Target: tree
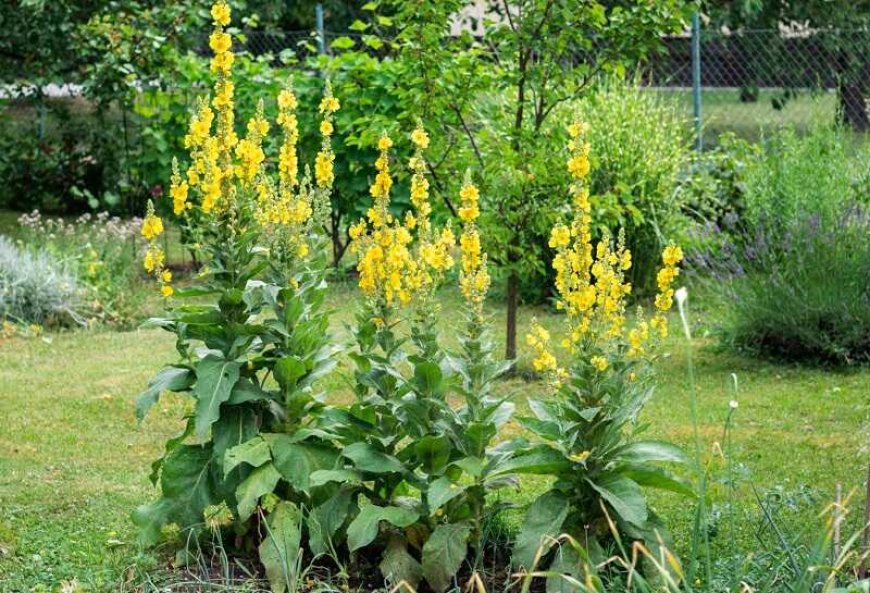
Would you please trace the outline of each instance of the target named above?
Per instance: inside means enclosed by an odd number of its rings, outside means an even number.
[[[389,0],[384,6],[396,26],[391,42],[396,48],[396,58],[409,64],[402,95],[410,109],[422,114],[428,126],[444,139],[438,149],[445,153],[432,159],[439,165],[432,168],[436,189],[444,192],[455,186],[463,163],[473,163],[486,200],[488,251],[504,276],[507,303],[506,358],[517,358],[517,315],[522,277],[543,269],[548,254],[537,239],[545,233],[564,201],[564,157],[556,151],[565,132],[549,125],[553,112],[566,108],[592,84],[600,73],[619,72],[656,52],[661,46],[660,37],[685,27],[684,6],[680,0],[653,2],[622,0],[611,2],[567,0],[481,0],[469,11],[464,1],[425,2],[418,0]]]
[[[707,0],[703,7],[715,27],[727,27],[735,32],[744,29],[777,29],[782,25],[794,26],[812,32],[829,63],[836,80],[839,100],[838,116],[842,122],[857,130],[870,130],[867,102],[870,91],[870,0],[802,0],[795,2],[784,0],[759,0],[755,2],[746,2],[742,0]]]

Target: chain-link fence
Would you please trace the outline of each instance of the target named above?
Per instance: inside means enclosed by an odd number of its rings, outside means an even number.
[[[840,121],[851,128],[865,132],[870,130],[868,118],[870,91],[870,31],[755,30],[736,33],[701,31],[699,40],[700,86],[695,88],[692,72],[692,37],[688,35],[664,39],[665,51],[648,63],[642,71],[642,80],[649,88],[671,98],[693,118],[693,92],[700,100],[702,129],[705,143],[714,142],[719,134],[729,131],[753,140],[773,129],[789,126],[801,131],[816,123]]]

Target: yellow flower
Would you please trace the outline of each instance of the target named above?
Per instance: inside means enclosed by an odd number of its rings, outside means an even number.
[[[674,245],[668,245],[664,250],[662,256],[662,260],[665,266],[675,266],[682,261],[683,257],[682,249],[678,246]]]
[[[278,99],[278,105],[281,110],[294,110],[297,106],[297,100],[291,89],[285,89],[279,92]]]
[[[211,62],[211,70],[214,72],[218,72],[222,74],[228,74],[231,70],[234,60],[234,54],[231,52],[216,53]]]
[[[348,232],[349,236],[353,241],[361,237],[366,232],[367,228],[367,224],[365,220],[360,220],[355,224],[350,227]]]
[[[320,133],[325,136],[328,136],[332,134],[334,130],[333,124],[327,120],[323,120],[320,125]]]
[[[418,127],[412,132],[411,137],[411,141],[420,149],[426,149],[430,142],[429,136],[428,135],[423,128]]]
[[[588,175],[590,168],[590,164],[588,156],[581,154],[570,158],[568,162],[568,170],[576,179],[584,178]]]
[[[166,284],[161,287],[161,293],[163,297],[167,297],[167,298],[173,295],[174,294],[174,290],[171,285]]]
[[[386,151],[390,149],[393,145],[392,141],[385,133],[379,140],[377,146],[378,150],[382,151]]]
[[[472,184],[468,183],[464,184],[460,191],[460,196],[463,200],[476,202],[479,198],[479,191],[477,187]]]
[[[227,33],[219,31],[215,31],[210,35],[209,44],[214,53],[218,54],[226,52],[230,49],[232,42],[231,36]]]
[[[164,231],[162,220],[152,212],[149,212],[144,219],[141,230],[141,234],[146,240],[150,241],[160,235]]]
[[[588,458],[591,454],[591,452],[587,450],[576,454],[572,454],[569,458],[573,461],[577,463],[584,463]]]
[[[230,23],[231,17],[231,11],[229,6],[223,2],[218,2],[213,5],[211,9],[211,15],[216,25],[221,26],[226,26]]]
[[[340,109],[340,104],[338,99],[330,95],[326,95],[322,100],[320,104],[319,109],[320,113],[325,114],[332,114]]]
[[[161,279],[164,283],[168,283],[172,281],[172,273],[170,270],[166,269],[161,274]]]
[[[480,211],[477,205],[471,206],[463,206],[458,209],[458,215],[461,221],[466,222],[471,222],[477,219],[479,216]]]
[[[595,368],[600,372],[604,372],[608,367],[608,363],[607,359],[602,356],[593,356],[590,360],[590,362],[594,368]]]
[[[571,237],[570,229],[564,225],[558,224],[552,228],[548,246],[555,249],[567,247],[569,245]]]

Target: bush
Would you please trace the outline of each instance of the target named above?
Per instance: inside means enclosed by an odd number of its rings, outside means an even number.
[[[853,154],[849,138],[832,129],[817,129],[804,139],[788,131],[768,140],[759,159],[750,162],[746,175],[745,208],[742,217],[733,217],[721,235],[715,223],[708,226],[707,246],[693,251],[689,259],[692,268],[728,305],[729,313],[723,327],[723,338],[732,346],[787,359],[846,364],[870,361],[870,249],[867,239],[870,228],[866,171],[867,150]]]
[[[104,212],[94,215],[85,213],[70,223],[60,218],[45,218],[37,210],[19,217],[20,235],[24,247],[34,252],[43,252],[60,262],[78,278],[80,302],[79,313],[85,317],[106,322],[125,322],[136,316],[142,291],[134,290],[142,275],[138,260],[141,250],[138,241],[142,221],[138,218],[124,220]]]
[[[32,252],[21,249],[5,236],[0,235],[0,319],[21,323],[49,324],[53,322],[67,322],[71,319],[77,319],[75,308],[77,289],[77,278],[71,270],[51,255],[43,251]]]

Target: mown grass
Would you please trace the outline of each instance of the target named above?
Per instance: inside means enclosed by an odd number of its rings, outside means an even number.
[[[0,524],[0,592],[55,590],[61,582],[75,579],[90,591],[117,591],[128,567],[149,567],[158,560],[137,548],[128,513],[156,495],[147,478],[150,462],[159,455],[164,441],[178,430],[187,403],[181,396],[166,396],[140,427],[133,417],[133,400],[159,366],[174,359],[172,336],[156,329],[127,332],[77,331],[52,335],[47,339],[12,338],[0,343]],[[861,484],[863,462],[857,454],[862,440],[861,426],[870,390],[870,372],[843,373],[783,366],[715,351],[710,338],[700,337],[693,344],[700,396],[700,426],[706,461],[714,478],[723,475],[721,449],[723,422],[732,394],[730,374],[736,373],[740,382],[739,402],[734,429],[734,460],[745,465],[761,492],[779,486],[786,493],[807,485],[817,497],[817,504],[796,512],[793,521],[806,523],[832,496],[838,481],[847,492]],[[667,439],[688,446],[692,437],[684,342],[674,324],[673,336],[663,345],[659,389],[643,416],[650,437]],[[653,505],[673,529],[678,550],[686,552],[693,505],[671,495],[653,495]],[[343,324],[352,318],[354,293],[343,286],[335,291],[333,324],[336,334],[344,335]],[[526,396],[544,394],[542,384],[525,379],[521,371],[500,387],[515,394],[522,413]],[[741,513],[737,542],[744,551],[753,548],[757,525]],[[522,309],[521,322],[525,328],[533,315],[554,328],[559,319],[546,309]],[[526,480],[514,499],[518,504],[530,500],[544,486],[540,481]],[[752,516],[753,498],[746,481],[737,494],[741,507]],[[339,376],[325,384],[335,401],[348,396]],[[713,502],[725,500],[724,485],[713,485]],[[503,310],[493,310],[494,320],[500,328]],[[728,543],[714,538],[714,552]],[[454,310],[447,302],[443,312],[448,319]],[[705,328],[698,317],[696,331],[703,336]],[[528,368],[528,358],[520,358],[519,370]]]

